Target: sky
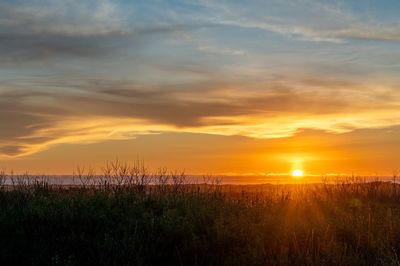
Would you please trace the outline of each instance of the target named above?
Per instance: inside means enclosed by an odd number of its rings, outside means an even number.
[[[309,174],[353,173],[363,175],[387,175],[400,168],[400,19],[400,2],[396,0],[366,0],[326,1],[320,0],[200,1],[47,0],[19,1],[3,0],[0,4],[0,167],[35,173],[70,174],[77,164],[91,165],[96,168],[117,157],[127,161],[141,157],[152,167],[168,167],[194,173],[253,175],[290,172],[293,168],[301,168]]]

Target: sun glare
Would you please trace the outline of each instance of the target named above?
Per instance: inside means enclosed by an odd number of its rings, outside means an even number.
[[[296,169],[292,171],[292,177],[297,178],[302,178],[303,176],[303,171],[299,169]]]

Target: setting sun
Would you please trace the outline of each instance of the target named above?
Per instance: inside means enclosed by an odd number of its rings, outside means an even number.
[[[292,177],[298,178],[302,178],[303,176],[303,171],[299,169],[296,169],[292,171]]]

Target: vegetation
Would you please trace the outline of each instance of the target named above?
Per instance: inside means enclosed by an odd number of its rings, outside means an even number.
[[[0,171],[0,265],[7,265],[398,265],[400,248],[400,194],[396,183],[366,182],[350,179],[333,184],[234,186],[221,185],[211,179],[205,179],[205,184],[188,184],[183,173],[169,173],[163,169],[150,175],[140,163],[132,166],[116,162],[107,166],[102,176],[95,176],[92,171],[77,170],[74,177],[81,182],[80,186],[62,186],[50,185],[45,179],[26,175],[17,177]]]

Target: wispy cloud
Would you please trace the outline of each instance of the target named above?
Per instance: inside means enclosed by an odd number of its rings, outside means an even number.
[[[208,18],[210,22],[225,25],[238,27],[259,29],[300,39],[319,42],[334,42],[339,43],[354,39],[374,40],[383,41],[400,41],[400,24],[393,24],[383,23],[360,19],[350,12],[342,9],[335,5],[323,4],[318,1],[289,1],[283,0],[279,4],[275,1],[259,3],[252,5],[248,3],[241,5],[230,5],[226,3],[216,3],[212,1],[201,1],[203,5],[212,10],[215,15]],[[282,17],[279,12],[275,15],[270,15],[277,9],[273,9],[278,6],[281,12],[292,14],[293,16]],[[271,8],[273,12],[269,12]]]

